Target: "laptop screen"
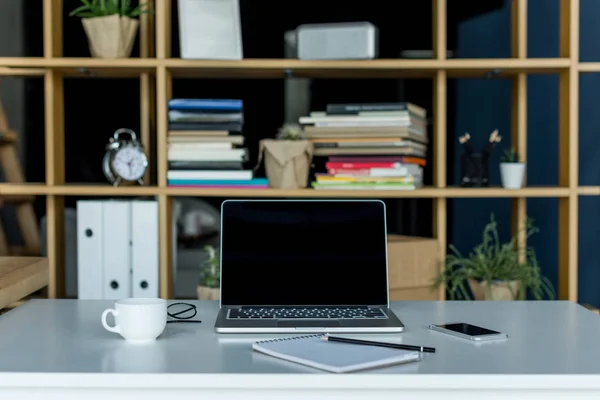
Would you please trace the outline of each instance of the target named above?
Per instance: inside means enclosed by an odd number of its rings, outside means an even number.
[[[258,201],[230,200],[223,203],[222,210],[221,251],[221,305],[270,305],[275,306],[310,305],[387,305],[387,257],[385,203],[374,200],[324,201],[300,200]]]

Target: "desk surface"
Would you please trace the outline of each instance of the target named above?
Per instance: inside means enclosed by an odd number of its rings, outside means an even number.
[[[102,378],[114,385],[217,385],[223,374],[238,374],[235,379],[226,378],[228,387],[239,384],[249,377],[248,385],[290,385],[293,378],[297,384],[311,382],[319,387],[336,384],[359,385],[365,379],[385,385],[413,385],[425,379],[442,386],[446,375],[455,376],[447,381],[447,385],[483,385],[486,381],[505,388],[498,379],[505,374],[527,376],[550,375],[534,384],[547,389],[568,376],[576,379],[569,381],[574,385],[589,384],[600,391],[600,378],[591,376],[592,381],[578,379],[588,374],[600,374],[600,317],[572,302],[396,302],[391,306],[407,327],[405,333],[361,335],[373,339],[436,347],[436,354],[425,354],[420,362],[354,374],[331,375],[326,380],[310,378],[323,376],[323,372],[253,352],[250,345],[253,341],[282,335],[216,334],[213,327],[219,302],[197,301],[200,324],[170,324],[154,344],[139,346],[129,345],[117,335],[103,330],[100,321],[101,311],[112,305],[111,301],[34,300],[0,317],[0,387],[14,385],[21,378],[31,384],[31,373],[51,373],[57,379],[63,374],[81,386],[89,378],[99,386]],[[510,339],[500,342],[478,344],[427,330],[429,323],[467,322],[508,333]],[[189,379],[189,373],[206,374]],[[112,379],[123,372],[127,378]]]

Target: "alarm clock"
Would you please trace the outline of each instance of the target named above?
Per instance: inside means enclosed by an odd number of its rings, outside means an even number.
[[[102,167],[105,176],[115,187],[124,182],[136,182],[143,186],[143,177],[148,166],[148,160],[141,144],[137,139],[136,133],[132,129],[123,128],[114,132],[113,136],[109,141],[106,147],[106,152],[103,158]]]

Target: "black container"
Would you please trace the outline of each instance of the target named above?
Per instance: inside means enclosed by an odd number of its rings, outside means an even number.
[[[485,187],[489,186],[489,154],[485,153],[463,153],[461,156],[460,161],[461,181],[460,186],[465,187]]]

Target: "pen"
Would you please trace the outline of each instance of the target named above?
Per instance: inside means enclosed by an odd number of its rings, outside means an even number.
[[[410,345],[383,342],[379,342],[362,340],[346,338],[336,337],[327,334],[323,336],[322,335],[321,339],[327,341],[347,343],[353,344],[368,345],[382,347],[392,348],[406,350],[413,350],[423,352],[433,353],[436,351],[435,348],[429,347]]]

